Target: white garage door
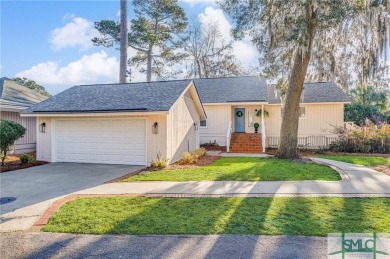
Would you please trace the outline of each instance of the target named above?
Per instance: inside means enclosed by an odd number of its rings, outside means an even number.
[[[59,119],[54,122],[55,125],[54,136],[54,160],[58,162],[100,163],[111,164],[119,164],[142,165],[146,165],[146,137],[145,120],[119,119]]]

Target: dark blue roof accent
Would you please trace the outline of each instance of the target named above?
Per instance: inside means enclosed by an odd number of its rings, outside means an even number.
[[[243,77],[229,77],[221,78],[199,79],[194,79],[194,82],[198,91],[200,98],[203,103],[217,103],[240,102],[267,102],[267,93],[266,80],[260,78],[256,76],[247,76]]]
[[[59,113],[98,112],[110,112],[114,111],[118,112],[133,111],[168,111],[175,102],[191,82],[191,80],[178,80],[174,81],[162,81],[145,83],[111,84],[87,85],[75,86],[23,111],[23,113],[40,113],[55,112]]]

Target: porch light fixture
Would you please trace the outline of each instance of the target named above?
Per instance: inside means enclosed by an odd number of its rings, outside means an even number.
[[[158,132],[158,122],[155,122],[152,126],[152,132],[153,134],[157,134]]]
[[[42,123],[41,123],[39,127],[39,131],[42,133],[46,133],[45,132],[46,123],[44,122]]]
[[[194,130],[197,131],[199,127],[199,124],[196,122],[194,122],[193,126],[194,124]]]

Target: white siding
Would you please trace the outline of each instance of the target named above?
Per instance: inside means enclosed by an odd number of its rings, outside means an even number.
[[[21,154],[22,153],[31,152],[35,152],[36,146],[36,119],[33,117],[20,117],[19,113],[17,112],[1,111],[1,118],[17,122],[27,129],[26,130],[25,136],[15,142],[15,144],[11,149],[11,153]]]
[[[237,105],[206,105],[204,106],[207,116],[207,126],[200,128],[200,144],[216,141],[221,146],[226,146],[226,135],[228,123],[231,119],[233,130],[234,133],[234,108],[245,108],[245,129],[248,134],[254,132],[254,128],[249,125],[248,116],[250,112],[256,113],[255,109],[261,109],[261,105],[245,105],[241,106]],[[301,137],[322,135],[332,137],[336,136],[332,132],[333,126],[343,126],[344,122],[344,104],[340,103],[334,104],[307,104],[301,105],[306,107],[306,117],[299,120],[299,136]],[[277,137],[280,135],[281,119],[281,105],[264,105],[265,109],[269,114],[269,117],[265,117],[265,129],[267,137]],[[254,117],[254,122],[260,123],[260,118],[255,116]]]
[[[167,139],[168,143],[167,152],[167,158],[170,159],[170,164],[180,159],[184,152],[190,152],[200,147],[197,138],[199,138],[199,130],[195,130],[194,123],[200,123],[200,117],[197,111],[191,95],[189,89],[183,97],[179,98],[170,110],[167,117],[168,125],[168,134]]]
[[[344,126],[344,104],[340,103],[341,104],[304,104],[301,106],[306,107],[306,116],[299,119],[299,125],[298,134],[299,136],[320,135],[326,135],[333,136],[335,135],[332,131],[334,127],[332,126]],[[281,105],[271,105],[264,108],[269,112],[269,116],[265,122],[266,126],[266,130],[267,136],[280,136],[281,120]]]
[[[206,127],[200,127],[200,143],[203,144],[212,141],[212,142],[217,141],[218,144],[222,146],[226,146],[226,135],[228,124],[231,119],[231,105],[205,105],[204,107],[207,117],[207,123]]]

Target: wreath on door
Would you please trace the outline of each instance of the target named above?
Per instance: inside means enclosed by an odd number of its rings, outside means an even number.
[[[241,111],[237,111],[236,114],[237,117],[242,117],[243,116],[243,112]]]

